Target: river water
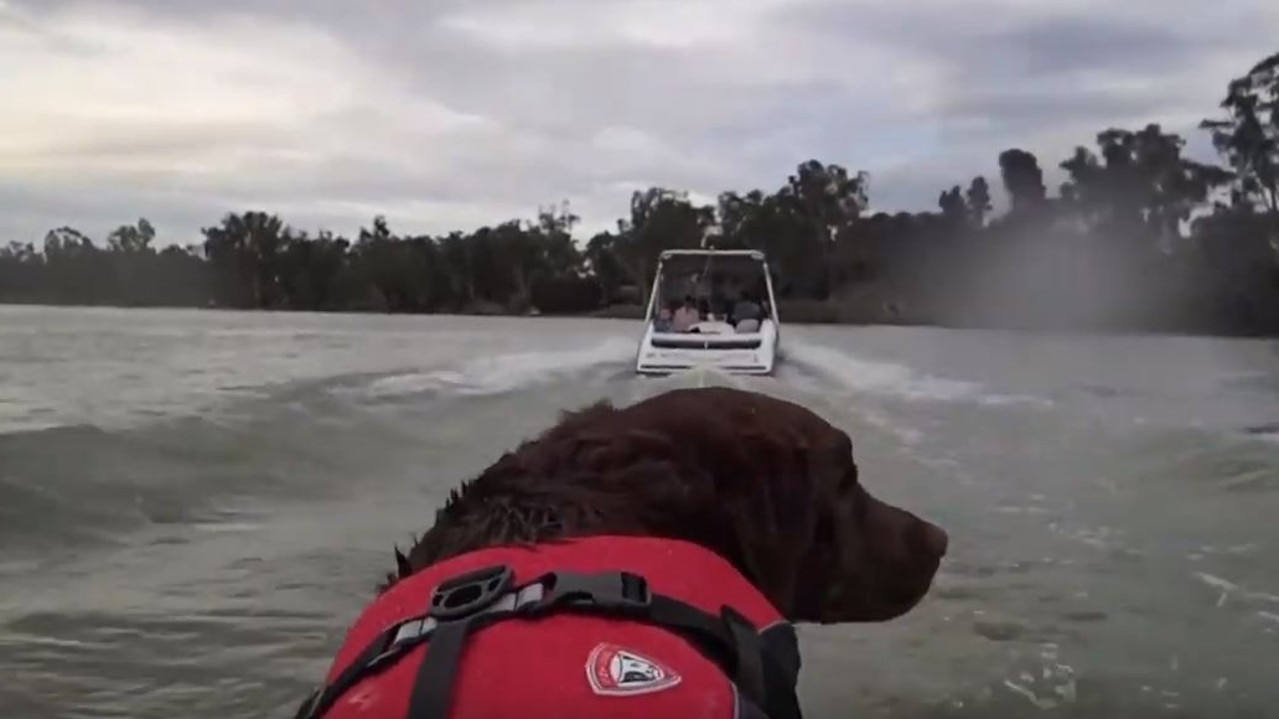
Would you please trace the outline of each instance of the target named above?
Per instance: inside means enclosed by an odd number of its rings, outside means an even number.
[[[0,715],[6,719],[287,717],[326,668],[347,627],[393,564],[391,546],[426,528],[446,490],[554,420],[557,411],[606,396],[627,403],[680,383],[631,376],[636,323],[595,320],[375,316],[0,307]],[[1279,545],[1279,343],[1265,341],[1172,337],[1092,337],[930,329],[787,326],[784,365],[776,378],[742,380],[743,384],[803,402],[851,432],[867,488],[947,527],[953,547],[932,595],[911,615],[887,624],[801,628],[807,717],[1279,717],[1279,564],[1268,557]]]

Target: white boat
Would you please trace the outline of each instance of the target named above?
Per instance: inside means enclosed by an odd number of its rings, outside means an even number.
[[[645,375],[665,375],[698,368],[711,368],[731,374],[768,375],[773,373],[780,342],[780,326],[769,268],[764,253],[753,250],[688,250],[665,250],[660,256],[645,315],[643,335],[637,351],[636,372]],[[670,318],[673,307],[690,299],[701,308],[698,315],[687,314]]]

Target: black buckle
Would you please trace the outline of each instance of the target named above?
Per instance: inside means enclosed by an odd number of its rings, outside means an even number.
[[[563,604],[574,606],[588,606],[629,615],[640,616],[647,614],[651,607],[652,597],[647,581],[643,577],[627,572],[611,572],[588,574],[557,572],[551,575],[552,583],[543,599],[529,606],[531,613],[541,613]]]
[[[483,611],[509,591],[514,581],[514,572],[504,564],[476,570],[447,580],[437,586],[432,595],[427,615],[442,623],[467,617]]]

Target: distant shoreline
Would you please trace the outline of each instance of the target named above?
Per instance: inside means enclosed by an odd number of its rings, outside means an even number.
[[[1279,339],[1279,334],[1247,331],[1231,331],[1218,327],[1196,327],[1172,324],[1165,327],[1130,326],[1080,323],[1003,323],[924,320],[903,316],[891,317],[887,311],[875,314],[837,301],[781,300],[778,308],[784,325],[867,327],[914,327],[953,330],[1001,331],[1032,334],[1074,334],[1092,336],[1186,336],[1227,339]],[[133,305],[102,303],[89,304],[32,302],[0,300],[0,307],[84,309],[225,311],[258,314],[297,314],[391,316],[487,317],[500,318],[561,318],[627,320],[640,321],[645,306],[629,304],[612,305],[587,312],[561,313],[526,313],[487,307],[439,312],[394,312],[353,308],[315,309],[269,308],[263,309],[182,305]]]

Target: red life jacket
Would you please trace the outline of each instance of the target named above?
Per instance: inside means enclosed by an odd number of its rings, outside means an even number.
[[[711,719],[801,719],[795,691],[800,661],[794,631],[771,603],[726,560],[705,548],[683,541],[633,536],[599,536],[533,546],[489,548],[444,560],[402,580],[376,599],[351,627],[322,687],[298,710],[298,719],[645,719],[660,717]]]

